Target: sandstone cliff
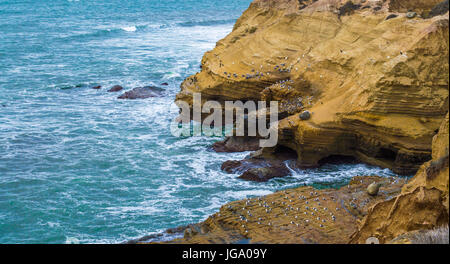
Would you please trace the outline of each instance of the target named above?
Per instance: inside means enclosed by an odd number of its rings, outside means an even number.
[[[202,57],[202,71],[183,81],[177,99],[192,103],[192,93],[201,92],[203,100],[254,100],[280,100],[280,120],[279,125],[279,145],[296,151],[299,166],[315,166],[323,159],[333,155],[353,156],[364,162],[393,169],[396,173],[413,174],[425,162],[431,159],[431,142],[448,110],[448,92],[449,68],[447,59],[449,47],[448,33],[449,19],[448,13],[430,16],[430,12],[441,0],[355,0],[351,2],[336,0],[255,0],[237,21],[232,32]],[[308,109],[312,114],[310,120],[302,121],[297,114]]]
[[[433,159],[421,166],[418,172],[403,188],[401,194],[387,201],[381,202],[370,208],[367,217],[365,217],[358,231],[353,236],[351,242],[356,243],[364,243],[368,237],[377,237],[383,244],[395,238],[413,231],[433,229],[443,226],[448,226],[449,218],[449,115],[447,115],[439,129],[439,133],[433,138]]]

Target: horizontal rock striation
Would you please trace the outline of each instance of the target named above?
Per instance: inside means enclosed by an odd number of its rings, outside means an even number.
[[[414,174],[423,163],[431,159],[431,142],[448,110],[448,91],[449,69],[447,56],[449,48],[448,31],[449,20],[448,13],[429,18],[419,15],[410,19],[405,12],[412,11],[421,14],[432,10],[440,1],[422,1],[418,0],[354,1],[325,0],[309,1],[287,0],[255,0],[237,21],[231,33],[217,43],[216,47],[203,56],[201,72],[187,78],[182,84],[177,99],[192,103],[192,94],[200,91],[203,100],[240,100],[245,101],[278,100],[280,105],[279,144],[297,152],[299,166],[317,166],[321,160],[333,155],[352,156],[364,162],[389,168],[400,174]],[[303,120],[297,115],[306,109],[312,114],[308,120]],[[396,17],[386,20],[393,13]]]
[[[422,165],[418,172],[403,188],[401,194],[387,201],[379,203],[369,209],[368,215],[364,219],[359,227],[358,231],[353,234],[351,241],[353,243],[362,243],[369,237],[377,237],[383,243],[388,242],[407,233],[423,230],[427,230],[448,226],[449,220],[449,115],[447,115],[439,129],[439,133],[433,138],[433,159]]]

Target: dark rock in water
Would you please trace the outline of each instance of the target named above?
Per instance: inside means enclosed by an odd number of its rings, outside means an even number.
[[[415,12],[407,12],[406,17],[410,19],[411,19],[417,16],[417,13]]]
[[[306,111],[302,112],[299,116],[301,120],[309,120],[311,117],[311,113],[309,111]]]
[[[101,89],[102,86],[98,85],[100,86],[95,86],[91,88],[93,89]]]
[[[238,177],[241,179],[252,181],[261,182],[265,182],[273,178],[279,177],[283,177],[289,175],[290,172],[288,168],[282,164],[278,165],[277,165],[270,167],[253,168],[248,170]]]
[[[429,14],[429,17],[432,17],[445,14],[446,13],[449,11],[449,0],[446,0],[442,2],[433,7]]]
[[[260,149],[259,142],[259,138],[255,137],[227,137],[225,140],[216,142],[212,145],[212,149],[217,152],[235,152],[254,151]]]
[[[395,14],[391,14],[387,16],[385,20],[386,20],[392,19],[397,17],[399,16]]]
[[[68,86],[64,86],[59,88],[62,90],[67,90],[76,88],[80,88],[87,87],[87,85],[83,84],[76,84],[78,85]]]
[[[243,173],[248,170],[254,168],[258,168],[258,166],[262,166],[261,162],[259,162],[255,160],[227,160],[229,161],[225,161],[222,165],[220,169],[230,174],[239,174]]]
[[[165,82],[160,85],[166,86],[170,85],[166,82]]]
[[[108,90],[108,92],[117,92],[123,90],[123,87],[119,85],[114,85],[113,87]]]
[[[161,96],[163,89],[162,89],[158,87],[150,86],[147,86],[143,87],[138,87],[126,92],[117,98],[120,99],[142,99]]]
[[[264,182],[276,177],[283,177],[289,175],[290,171],[286,164],[287,161],[291,166],[296,167],[295,162],[297,155],[295,151],[280,147],[273,149],[261,149],[255,152],[251,153],[248,157],[243,160],[231,160],[223,163],[221,169],[227,173],[240,174],[239,178],[241,179],[260,182]]]
[[[352,1],[347,1],[344,5],[339,8],[339,16],[350,15],[354,11],[360,9],[361,5],[355,4],[354,5]]]
[[[148,243],[149,241],[156,240],[164,235],[161,233],[159,234],[154,234],[146,236],[140,238],[127,241],[121,244],[131,244]]]

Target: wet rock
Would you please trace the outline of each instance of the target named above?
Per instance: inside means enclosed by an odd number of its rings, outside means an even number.
[[[212,149],[217,152],[235,152],[254,151],[260,149],[259,143],[259,139],[255,137],[227,137],[225,140],[216,142],[212,145]]]
[[[433,7],[429,14],[429,17],[432,17],[445,14],[446,13],[449,11],[449,0],[446,0],[442,2]]]
[[[380,183],[376,183],[374,182],[370,184],[367,188],[367,193],[372,196],[376,196],[378,193],[379,189],[381,186],[381,184]]]
[[[167,86],[170,85],[166,82],[160,84],[163,86]]]
[[[279,177],[283,177],[289,175],[290,172],[288,168],[283,164],[280,164],[269,167],[255,168],[250,169],[246,171],[240,176],[238,178],[251,181],[261,182],[265,182],[273,178]]]
[[[175,234],[184,232],[184,230],[189,226],[181,226],[174,228],[170,228],[166,230],[166,233],[171,234]]]
[[[91,88],[93,89],[101,89],[103,87],[99,85],[100,86],[95,86]]]
[[[417,15],[417,13],[415,12],[407,12],[406,17],[410,19],[415,18]]]
[[[231,174],[239,174],[244,172],[249,169],[258,167],[258,165],[248,161],[242,160],[230,160],[224,162],[221,167],[221,170]]]
[[[118,85],[114,85],[113,87],[108,90],[108,92],[117,92],[122,90],[123,88],[122,86]]]
[[[311,113],[309,111],[306,111],[302,112],[299,116],[301,120],[309,120],[311,117]]]
[[[120,99],[143,99],[153,97],[157,97],[162,95],[163,89],[162,89],[158,87],[150,86],[147,86],[143,87],[138,87],[126,92],[117,98]]]
[[[264,182],[276,177],[283,177],[289,175],[290,171],[285,162],[289,162],[291,167],[296,167],[295,162],[297,158],[295,151],[289,151],[291,150],[277,148],[273,149],[264,148],[250,154],[249,156],[242,160],[231,160],[223,163],[221,169],[227,173],[242,174],[238,177],[241,179],[260,182]]]

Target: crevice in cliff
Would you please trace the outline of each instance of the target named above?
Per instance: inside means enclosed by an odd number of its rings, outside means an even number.
[[[395,162],[396,159],[398,154],[398,150],[386,148],[380,148],[375,156],[375,158],[381,159],[392,162]]]
[[[319,160],[318,162],[319,166],[321,166],[327,164],[351,164],[358,163],[359,161],[359,160],[352,156],[344,155],[331,155],[329,156],[328,156]]]

